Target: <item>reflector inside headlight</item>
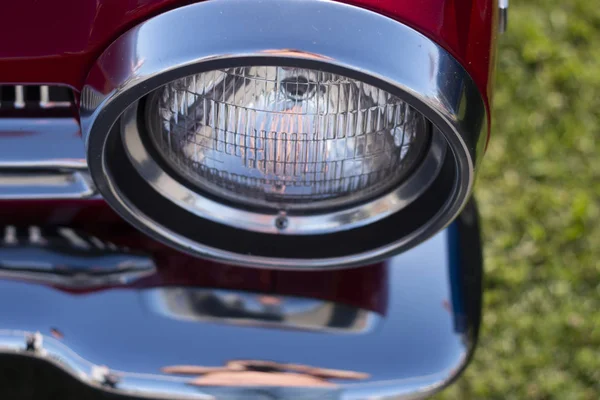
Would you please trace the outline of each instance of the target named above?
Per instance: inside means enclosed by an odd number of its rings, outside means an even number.
[[[147,103],[146,121],[154,147],[172,169],[199,189],[239,203],[287,209],[338,206],[361,201],[396,187],[420,160],[430,136],[430,124],[423,116],[396,96],[361,81],[332,73],[309,69],[268,66],[251,66],[215,70],[179,79],[158,89]]]

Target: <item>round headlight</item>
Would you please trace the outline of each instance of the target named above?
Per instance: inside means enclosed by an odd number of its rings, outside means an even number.
[[[414,169],[429,142],[430,124],[422,115],[396,96],[367,83],[341,75],[312,69],[275,66],[249,66],[209,71],[179,79],[160,88],[148,100],[145,114],[149,136],[162,159],[178,174],[198,189],[240,204],[289,211],[298,209],[315,210],[361,202],[395,188]]]
[[[215,0],[197,3],[156,16],[121,36],[102,55],[91,70],[81,94],[81,119],[91,175],[106,201],[131,223],[149,235],[189,253],[235,264],[277,268],[336,268],[372,262],[425,240],[452,221],[469,199],[478,156],[485,141],[486,109],[478,88],[463,67],[443,48],[409,27],[381,15],[339,2],[315,0],[266,0],[259,2]]]

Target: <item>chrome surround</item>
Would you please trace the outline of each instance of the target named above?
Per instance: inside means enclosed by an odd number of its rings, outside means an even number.
[[[295,215],[291,213],[285,213],[286,228],[281,228],[278,222],[283,216],[279,213],[255,212],[231,206],[204,196],[180,183],[161,167],[148,152],[141,138],[137,122],[138,102],[134,102],[123,114],[121,118],[122,127],[121,131],[125,150],[130,160],[141,176],[159,193],[181,207],[200,217],[241,229],[274,234],[321,234],[360,227],[382,219],[400,210],[420,196],[430,185],[441,169],[446,153],[446,143],[441,134],[433,132],[430,148],[421,164],[398,188],[389,193],[365,203],[325,213]]]
[[[157,399],[263,399],[271,398],[310,399],[423,399],[449,384],[466,366],[474,349],[479,329],[481,297],[481,255],[476,216],[470,207],[455,223],[426,242],[388,261],[388,305],[374,329],[350,335],[340,332],[315,332],[264,325],[259,321],[243,326],[221,321],[181,320],[180,315],[163,308],[159,313],[147,300],[154,290],[127,288],[90,292],[83,295],[29,282],[19,282],[0,279],[0,353],[38,358],[62,369],[76,379],[101,391]],[[270,379],[270,384],[229,386],[222,384],[206,384],[196,381],[195,376],[221,371],[234,360],[250,360],[255,365],[269,361],[299,372],[322,378],[291,385],[271,368],[258,375]],[[326,377],[336,373],[347,377],[330,381]],[[239,366],[229,372],[242,371]]]
[[[179,8],[149,19],[121,36],[107,48],[92,68],[82,92],[81,113],[82,131],[86,146],[90,172],[105,200],[126,219],[149,235],[187,252],[225,262],[276,268],[337,268],[349,265],[359,265],[406,249],[426,239],[447,225],[458,214],[469,198],[479,157],[483,150],[487,129],[487,112],[481,95],[472,79],[458,61],[438,45],[413,29],[379,14],[353,6],[327,0],[268,0],[250,3],[244,0],[212,0]],[[126,108],[161,85],[180,77],[234,63],[277,63],[283,60],[299,64],[308,63],[328,69],[338,69],[365,80],[375,80],[375,84],[393,93],[422,113],[441,131],[449,145],[457,173],[453,188],[447,201],[435,216],[409,235],[367,252],[330,258],[294,259],[264,257],[259,255],[235,253],[198,243],[158,223],[125,198],[113,181],[107,157],[106,146],[112,129]],[[404,55],[410,55],[409,63]]]

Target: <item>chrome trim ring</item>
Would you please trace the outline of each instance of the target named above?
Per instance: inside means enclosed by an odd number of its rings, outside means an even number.
[[[300,215],[259,212],[255,212],[231,206],[202,195],[180,183],[161,167],[149,153],[141,137],[137,121],[139,103],[135,102],[121,116],[121,133],[126,153],[139,174],[159,193],[179,206],[200,217],[237,228],[260,232],[276,234],[320,234],[361,227],[384,218],[405,207],[421,195],[438,175],[445,157],[447,145],[442,135],[437,132],[433,135],[429,151],[424,160],[405,182],[391,192],[365,203],[342,209],[314,215]],[[285,218],[285,228],[280,225],[281,218]]]
[[[90,171],[100,191],[108,202],[129,221],[150,235],[191,253],[224,261],[255,266],[281,268],[331,268],[362,264],[406,249],[428,238],[455,218],[469,198],[479,157],[485,144],[487,117],[484,102],[474,82],[458,61],[434,42],[407,26],[374,12],[328,0],[267,0],[257,3],[240,0],[212,0],[176,9],[153,18],[124,34],[105,51],[92,68],[82,92],[81,118]],[[317,66],[325,70],[341,71],[348,76],[367,81],[398,96],[424,115],[443,135],[450,150],[447,154],[454,169],[450,190],[438,195],[448,199],[437,208],[437,212],[412,231],[395,239],[383,238],[369,250],[352,252],[350,244],[346,253],[329,256],[275,257],[250,251],[235,252],[193,240],[141,211],[141,204],[134,204],[115,183],[116,171],[110,172],[110,152],[106,149],[115,124],[129,106],[163,84],[184,76],[241,62],[266,65],[281,63]],[[420,212],[413,211],[409,218],[420,218]],[[274,240],[285,235],[270,235]]]

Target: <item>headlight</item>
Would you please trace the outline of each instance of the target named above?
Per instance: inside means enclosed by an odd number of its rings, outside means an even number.
[[[395,187],[414,169],[430,139],[430,125],[423,116],[397,97],[372,85],[340,75],[312,69],[269,66],[249,66],[209,71],[176,80],[158,89],[147,101],[145,115],[148,133],[156,150],[172,170],[197,189],[226,199],[241,206],[262,207],[279,211],[306,210],[321,210],[331,207],[343,207],[368,200]]]
[[[432,235],[452,220],[468,200],[487,124],[485,106],[475,84],[459,63],[435,43],[402,24],[372,12],[334,2],[312,0],[294,1],[268,0],[257,2],[212,0],[177,9],[151,19],[121,37],[106,50],[91,71],[81,97],[82,124],[90,171],[104,198],[130,222],[148,234],[190,253],[237,264],[281,268],[325,268],[364,264],[410,247]]]

